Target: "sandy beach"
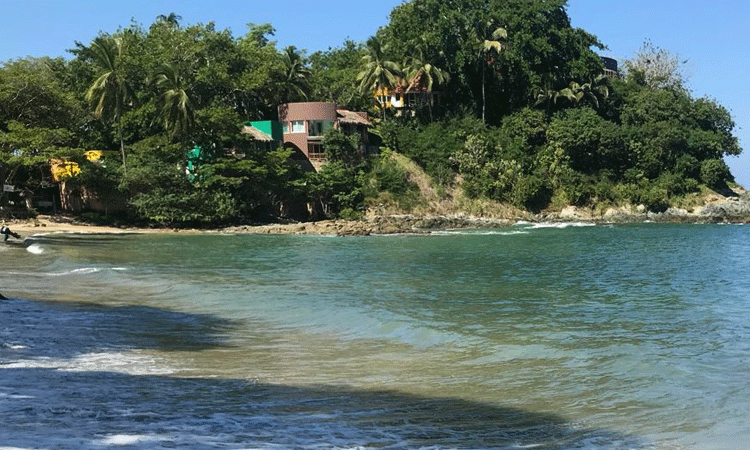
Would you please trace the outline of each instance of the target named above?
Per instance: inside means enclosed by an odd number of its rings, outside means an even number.
[[[49,216],[41,215],[34,219],[22,220],[6,220],[2,223],[14,232],[19,234],[24,238],[38,234],[59,232],[78,233],[89,233],[93,234],[102,233],[148,233],[171,232],[171,229],[158,229],[102,226],[85,224],[75,221],[71,218],[63,216]]]
[[[3,223],[23,238],[39,234],[60,232],[65,233],[98,234],[103,233],[117,234],[122,233],[178,233],[182,234],[191,233],[267,234],[309,234],[332,235],[361,235],[380,234],[425,233],[435,229],[458,228],[492,228],[509,226],[513,221],[501,219],[481,219],[461,215],[457,216],[426,217],[405,215],[374,217],[357,221],[341,220],[326,220],[322,221],[280,224],[242,225],[210,229],[171,228],[167,227],[155,228],[124,226],[120,227],[112,226],[89,225],[65,216],[51,216],[41,215],[34,219],[24,220],[8,220]]]

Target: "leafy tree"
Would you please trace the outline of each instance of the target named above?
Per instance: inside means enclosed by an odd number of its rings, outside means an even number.
[[[609,169],[620,173],[628,167],[628,154],[620,128],[615,124],[600,117],[593,109],[585,107],[566,110],[551,121],[546,132],[549,145],[563,150],[569,159],[570,166],[576,171],[587,174],[595,174],[604,169]]]
[[[389,23],[379,31],[378,35],[391,49],[396,56],[409,54],[413,42],[426,41],[428,45],[426,57],[442,67],[451,74],[451,80],[446,90],[445,104],[448,109],[460,111],[464,109],[476,111],[478,118],[485,112],[485,122],[492,124],[498,124],[503,116],[527,106],[533,86],[541,83],[544,74],[552,74],[559,80],[585,79],[602,71],[601,59],[590,49],[603,46],[593,35],[571,26],[564,0],[537,2],[521,0],[466,0],[459,2],[447,2],[439,0],[411,0],[392,10]],[[502,78],[488,77],[486,65],[478,64],[477,56],[482,54],[485,40],[493,41],[492,32],[499,27],[506,29],[508,38],[500,59],[493,61],[492,69],[502,74]]]
[[[7,131],[0,133],[0,181],[4,184],[15,185],[17,190],[33,193],[51,181],[49,174],[49,164],[51,159],[59,158],[67,160],[74,159],[83,160],[83,152],[74,147],[75,137],[69,130],[57,128],[29,127],[14,121],[7,124]],[[0,204],[5,204],[9,194],[3,191],[0,195]]]
[[[228,73],[224,81],[227,85],[227,92],[220,97],[233,106],[237,113],[245,120],[262,120],[274,117],[277,113],[277,106],[288,99],[283,98],[284,93],[278,86],[279,74],[285,73],[284,64],[274,43],[269,38],[274,32],[273,27],[269,24],[249,25],[247,34],[237,39],[235,44],[227,47],[222,54],[230,57],[219,66],[227,69]]]
[[[712,189],[721,190],[726,189],[726,183],[733,180],[733,178],[726,163],[722,160],[718,159],[709,159],[702,162],[700,169],[700,177],[702,182]]]
[[[356,109],[366,109],[372,104],[373,98],[370,92],[364,93],[359,89],[355,79],[361,70],[362,59],[365,54],[363,45],[347,39],[340,47],[313,53],[309,58],[311,73],[310,79],[311,89],[311,98],[338,103]]]
[[[83,110],[66,83],[67,66],[62,58],[54,59],[45,57],[43,58],[28,58],[9,61],[0,66],[0,130],[7,129],[7,124],[13,121],[32,127],[62,128],[75,129],[83,120]]]
[[[651,41],[646,40],[634,57],[624,62],[626,77],[631,78],[635,81],[652,89],[668,89],[682,91],[686,89],[685,85],[687,80],[681,69],[688,60],[683,60],[678,56],[672,54],[665,49],[655,46]]]
[[[360,143],[358,135],[347,136],[340,129],[331,128],[325,132],[322,142],[322,145],[325,151],[327,161],[339,161],[348,167],[352,167],[362,162],[363,156],[359,150]]]
[[[332,161],[323,166],[320,171],[308,173],[305,178],[305,183],[309,199],[319,210],[323,218],[336,218],[340,213],[348,211],[352,212],[360,209],[364,198],[362,183],[357,170],[347,166],[341,161]]]

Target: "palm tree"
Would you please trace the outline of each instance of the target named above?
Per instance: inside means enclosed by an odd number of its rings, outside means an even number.
[[[364,67],[362,71],[358,74],[357,79],[360,83],[359,89],[365,93],[378,93],[389,90],[398,85],[400,81],[401,72],[401,68],[398,63],[387,59],[386,54],[387,46],[383,46],[377,37],[371,37],[367,42],[368,54],[362,57]],[[385,110],[386,106],[384,101],[379,100],[383,114],[385,120]]]
[[[153,83],[161,92],[158,102],[160,108],[158,117],[163,123],[165,129],[172,137],[180,135],[180,141],[183,141],[184,137],[194,122],[194,110],[192,102],[183,84],[183,80],[179,75],[177,68],[171,64],[163,64],[156,69],[153,78]]]
[[[592,105],[595,109],[599,109],[603,101],[607,99],[609,95],[609,79],[604,75],[600,75],[583,84],[571,80],[568,86],[558,91],[553,90],[548,88],[547,91],[540,91],[537,87],[537,101],[534,106],[547,102],[549,111],[549,103],[552,98],[556,104],[559,97],[567,99],[572,104],[577,105],[583,102]]]
[[[609,93],[609,79],[605,74],[600,74],[588,82],[581,84],[574,82],[574,81],[570,83],[570,89],[575,96],[576,100],[576,103],[585,102],[591,104],[595,109],[599,109],[604,100],[608,99]]]
[[[562,97],[568,100],[572,104],[578,104],[582,98],[581,87],[577,82],[571,81],[568,86],[556,92],[555,101],[556,103],[557,98]]]
[[[101,36],[95,39],[91,45],[90,50],[96,65],[100,66],[101,72],[98,77],[88,89],[85,98],[91,104],[94,114],[103,121],[112,121],[116,123],[122,158],[123,170],[126,171],[126,161],[122,131],[122,117],[126,106],[133,97],[133,93],[120,63],[123,47],[121,39]]]
[[[507,46],[506,42],[508,37],[507,31],[501,27],[493,31],[490,38],[484,40],[480,52],[480,60],[482,67],[482,119],[485,123],[486,109],[486,66],[494,64],[494,56],[499,55]]]
[[[281,84],[281,88],[284,92],[290,101],[299,98],[307,100],[307,93],[310,88],[308,79],[312,72],[305,64],[302,54],[297,50],[295,46],[289,46],[284,49],[281,56],[284,67],[283,78]]]
[[[423,46],[418,46],[416,50],[417,55],[408,57],[404,65],[404,75],[410,83],[407,90],[409,90],[416,86],[424,87],[427,92],[432,92],[434,84],[440,85],[448,82],[450,78],[449,74],[426,60]]]
[[[170,27],[179,28],[179,21],[182,20],[182,16],[178,15],[172,11],[169,15],[159,14],[156,19],[159,22],[168,24]]]
[[[408,57],[404,64],[404,76],[409,83],[406,92],[409,92],[412,88],[417,87],[422,88],[426,93],[431,93],[435,84],[439,85],[447,83],[450,78],[449,74],[428,61],[425,57],[424,45],[418,45],[415,50],[416,56],[412,56]],[[432,116],[432,101],[427,102],[430,110],[430,116]]]
[[[548,116],[552,108],[552,105],[557,103],[557,99],[562,96],[567,97],[562,91],[554,90],[553,83],[549,77],[544,77],[543,83],[539,85],[535,85],[533,88],[534,107],[544,105]]]

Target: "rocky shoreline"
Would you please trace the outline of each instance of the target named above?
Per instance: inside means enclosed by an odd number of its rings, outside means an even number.
[[[734,197],[717,197],[703,205],[689,209],[672,207],[663,212],[652,212],[641,206],[628,206],[608,209],[602,213],[592,209],[569,206],[558,212],[545,212],[538,214],[529,214],[522,217],[479,217],[466,214],[432,215],[396,215],[372,216],[359,220],[327,220],[314,222],[234,226],[218,229],[205,230],[195,229],[154,228],[114,227],[90,225],[60,216],[40,216],[36,219],[20,221],[9,221],[8,225],[15,231],[25,236],[43,233],[58,232],[89,233],[182,233],[311,234],[345,236],[387,235],[392,234],[426,234],[443,230],[478,229],[496,229],[509,227],[519,222],[546,223],[578,222],[597,224],[619,224],[653,222],[658,223],[750,223],[750,195],[743,191],[741,195]]]
[[[402,215],[378,216],[357,221],[333,220],[305,223],[229,227],[221,231],[232,233],[282,234],[315,234],[345,236],[401,234],[428,234],[436,231],[468,229],[496,229],[509,227],[521,221],[536,223],[553,223],[576,222],[599,224],[656,223],[750,223],[750,201],[733,198],[710,204],[691,210],[676,208],[670,208],[663,212],[651,212],[642,207],[630,207],[613,208],[600,215],[587,208],[568,207],[557,213],[544,213],[521,218],[484,218],[461,214],[455,215],[427,216]]]

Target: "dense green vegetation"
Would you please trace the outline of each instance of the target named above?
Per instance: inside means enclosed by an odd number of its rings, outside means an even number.
[[[417,202],[418,190],[388,154],[363,158],[356,150],[359,142],[333,129],[324,140],[329,163],[317,172],[306,172],[290,158],[290,150],[256,151],[239,127],[247,121],[275,119],[277,104],[293,101],[333,101],[355,110],[369,110],[385,147],[414,159],[443,188],[458,183],[469,197],[495,200],[533,211],[570,205],[642,204],[653,210],[663,209],[684,195],[706,186],[721,191],[732,178],[722,157],[740,153],[729,111],[711,99],[692,97],[672,56],[649,43],[625,65],[627,71],[621,78],[606,78],[597,51],[605,47],[595,36],[571,26],[564,1],[500,0],[412,0],[394,9],[388,22],[367,43],[344,42],[341,47],[308,55],[295,47],[276,48],[271,25],[251,25],[239,38],[210,24],[182,26],[178,15],[160,16],[147,28],[137,24],[101,35],[88,44],[76,43],[71,59],[31,58],[8,61],[0,65],[0,178],[34,195],[48,186],[50,160],[77,162],[82,172],[64,180],[102,197],[126,199],[127,211],[117,219],[166,224],[212,224],[293,218],[357,217],[368,203],[390,201],[406,210]],[[373,93],[398,86],[441,92],[440,103],[424,105],[407,115],[379,105]],[[195,176],[186,177],[186,152],[196,146],[203,148],[204,160]],[[103,161],[89,162],[83,152],[94,149],[106,151]],[[3,192],[0,203],[7,207],[10,196]]]

